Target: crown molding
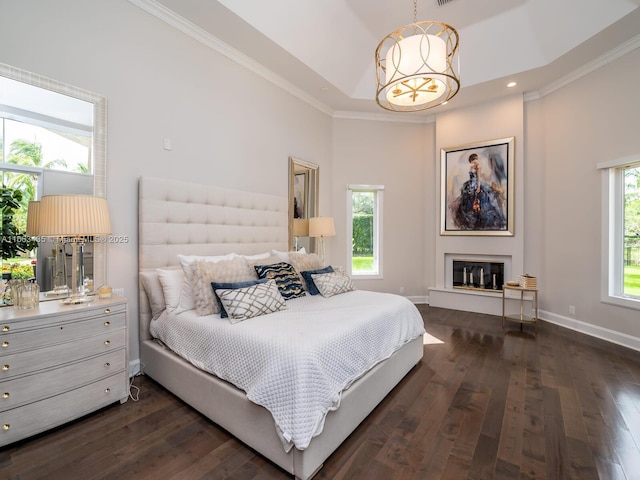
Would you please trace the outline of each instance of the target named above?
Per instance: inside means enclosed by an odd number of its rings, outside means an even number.
[[[333,109],[300,89],[285,79],[251,58],[222,41],[191,22],[185,19],[163,5],[154,0],[128,0],[128,1],[167,24],[173,27],[206,46],[262,77],[290,94],[329,116],[333,115]]]
[[[539,91],[542,98],[578,80],[600,68],[620,58],[634,50],[640,47],[640,34],[631,39],[579,68],[575,70],[571,73],[544,87]]]
[[[332,116],[337,119],[361,120],[387,122],[419,124],[428,124],[436,122],[436,115],[424,116],[410,116],[404,115],[398,116],[398,113],[372,113],[352,111],[335,111]]]

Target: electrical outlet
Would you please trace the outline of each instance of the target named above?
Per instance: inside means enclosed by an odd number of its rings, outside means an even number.
[[[124,289],[122,288],[114,288],[112,291],[113,295],[117,296],[124,297]]]
[[[400,286],[399,291],[400,294],[404,294],[405,290],[405,287],[404,286]]]
[[[576,314],[576,307],[574,305],[570,305],[569,308],[569,314],[573,316],[577,315]]]

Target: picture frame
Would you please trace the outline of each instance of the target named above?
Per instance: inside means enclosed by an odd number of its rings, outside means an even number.
[[[307,170],[302,172],[295,172],[293,180],[293,219],[308,219],[309,217],[308,213],[309,183],[308,174]]]
[[[515,224],[514,212],[515,160],[515,136],[460,146],[441,149],[441,235],[502,236],[513,236]]]

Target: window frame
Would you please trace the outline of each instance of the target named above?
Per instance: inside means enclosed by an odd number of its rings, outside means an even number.
[[[640,310],[640,298],[624,295],[624,267],[623,263],[624,237],[624,195],[625,191],[624,172],[628,167],[640,167],[640,154],[606,162],[599,163],[597,167],[602,173],[602,237],[601,268],[601,302],[633,309]]]
[[[383,279],[383,213],[384,185],[375,185],[347,184],[346,201],[346,239],[347,273],[352,277],[359,280],[374,279]],[[373,217],[374,223],[373,245],[374,259],[374,263],[377,267],[376,273],[354,273],[352,268],[353,232],[353,192],[370,192],[374,193],[374,213]]]

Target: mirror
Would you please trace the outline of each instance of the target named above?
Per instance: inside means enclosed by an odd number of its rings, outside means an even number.
[[[289,161],[289,250],[296,250],[304,247],[308,253],[315,252],[315,239],[308,237],[308,220],[312,217],[318,216],[319,200],[319,166],[290,156]]]
[[[3,113],[2,117],[18,122],[24,121],[24,117],[28,117],[31,125],[47,125],[54,123],[61,128],[60,137],[72,138],[78,143],[85,143],[89,156],[84,160],[91,175],[50,169],[39,167],[24,167],[23,170],[31,168],[39,177],[37,183],[37,199],[46,194],[87,193],[106,197],[106,97],[5,64],[0,63],[0,108]],[[91,263],[92,279],[96,287],[106,283],[106,243],[91,244],[92,251],[86,260]],[[53,244],[39,248],[39,257],[36,270],[38,282],[43,286],[44,257]],[[81,117],[73,117],[67,109],[70,104],[75,104],[82,113]],[[3,166],[3,171],[8,171],[6,162]],[[84,135],[79,134],[85,129]],[[26,92],[25,96],[19,93]]]

